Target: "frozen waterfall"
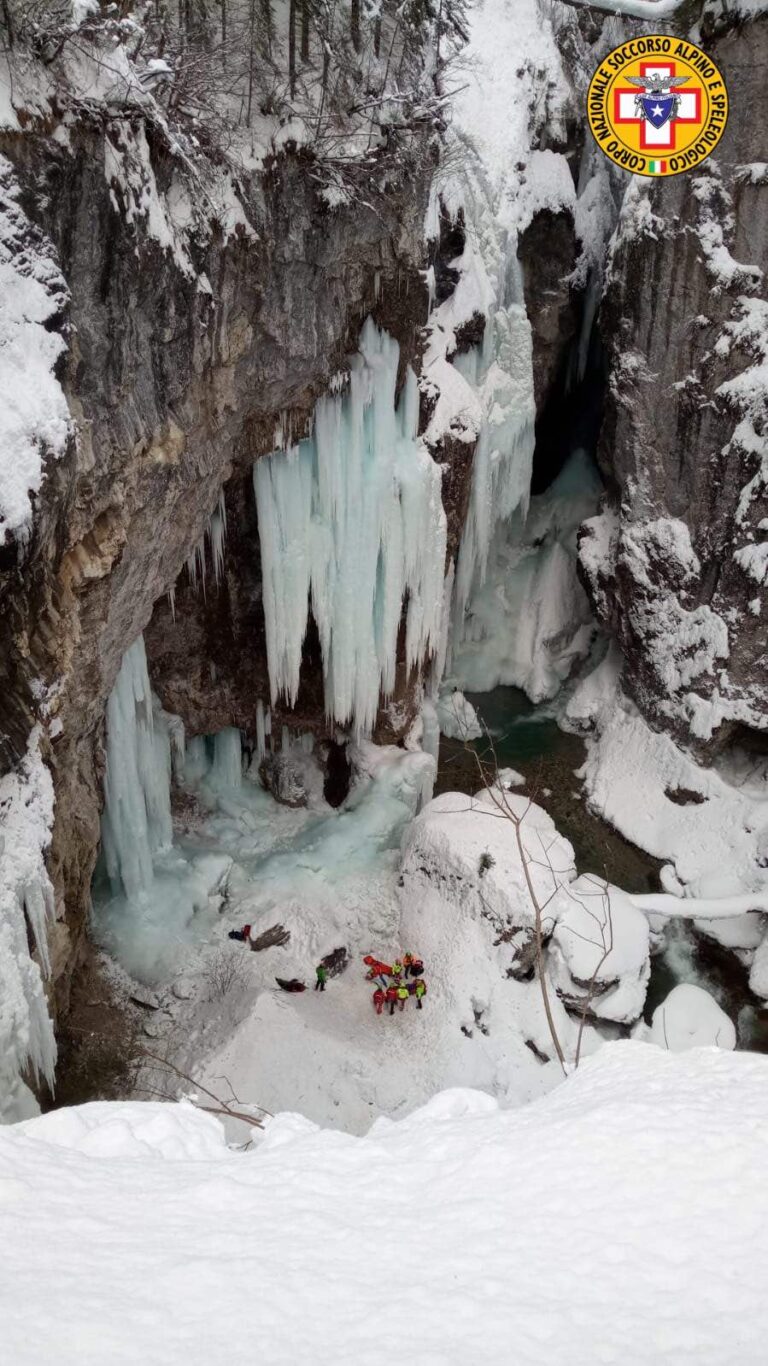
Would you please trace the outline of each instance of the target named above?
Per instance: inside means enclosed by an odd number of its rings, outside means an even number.
[[[460,639],[469,599],[485,582],[489,551],[496,527],[519,509],[524,519],[528,506],[534,448],[535,405],[534,400],[531,328],[524,308],[519,268],[514,275],[512,302],[502,303],[488,315],[482,345],[452,359],[454,367],[467,381],[480,400],[482,419],[474,455],[469,507],[458,556],[454,593],[454,634]]]
[[[395,405],[399,345],[369,319],[362,330],[359,352],[351,359],[348,392],[319,400],[315,411],[314,434],[293,448],[256,461],[254,472],[261,548],[268,659],[273,704],[281,694],[293,705],[298,694],[302,653],[310,607],[319,631],[324,670],[326,714],[341,725],[352,724],[357,735],[371,732],[381,695],[390,696],[394,688],[400,622],[406,604],[406,659],[411,668],[439,647],[446,546],[446,522],[441,499],[441,473],[418,437],[418,391],[415,376],[409,368],[399,403]]]
[[[142,636],[126,652],[106,710],[107,756],[102,823],[102,851],[94,882],[92,927],[96,941],[114,955],[131,975],[149,984],[172,973],[182,949],[209,932],[221,901],[220,888],[230,863],[229,859],[174,844],[170,798],[173,737],[177,770],[188,778],[196,764],[207,773],[206,742],[202,736],[184,749],[179,719],[166,717],[152,697]],[[221,785],[239,784],[241,773],[239,732],[227,730],[212,741],[213,765]]]
[[[169,736],[164,726],[154,724],[153,707],[143,637],[139,637],[124,655],[116,683],[108,702],[106,715],[107,755],[102,836],[105,866],[113,892],[135,899],[151,889],[154,881],[153,858],[160,849],[171,847],[172,823],[170,800],[171,757]]]

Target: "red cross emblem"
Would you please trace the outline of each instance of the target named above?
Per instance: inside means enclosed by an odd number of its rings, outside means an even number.
[[[636,101],[637,89],[616,86],[613,92],[614,107],[613,120],[615,125],[639,125],[641,150],[650,152],[663,150],[676,151],[676,130],[678,125],[701,123],[701,88],[695,88],[689,91],[678,90],[679,105],[676,118],[665,123],[663,127],[657,129],[637,111]],[[675,61],[665,62],[648,61],[640,64],[640,74],[645,76],[652,72],[672,76],[676,75],[676,65]]]

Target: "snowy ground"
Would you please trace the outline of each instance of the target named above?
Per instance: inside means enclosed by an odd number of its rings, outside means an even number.
[[[277,1117],[260,1145],[240,1153],[226,1149],[218,1122],[185,1106],[111,1104],[62,1111],[0,1131],[0,1307],[4,1357],[15,1366],[97,1366],[144,1362],[262,1363],[266,1366],[371,1366],[392,1350],[428,1366],[554,1366],[662,1366],[763,1366],[768,1329],[764,1269],[768,1248],[768,1185],[759,1178],[768,1156],[768,1064],[764,1058],[706,1050],[673,1055],[646,1044],[610,1044],[553,1094],[520,1110],[502,1111],[480,1092],[447,1092],[401,1123],[380,1120],[364,1139],[320,1129],[294,1115]]]
[[[429,756],[364,747],[371,769],[343,809],[287,810],[249,781],[217,793],[202,785],[208,800],[217,803],[199,831],[157,862],[178,865],[181,850],[196,868],[202,859],[213,869],[230,859],[224,910],[197,910],[183,935],[168,926],[164,880],[159,880],[157,912],[135,920],[124,900],[100,910],[97,929],[125,968],[145,967],[150,952],[169,968],[154,982],[150,998],[162,1007],[147,1020],[147,1047],[169,1056],[219,1094],[234,1093],[271,1111],[294,1108],[317,1122],[361,1133],[376,1116],[403,1114],[448,1085],[481,1086],[517,1105],[555,1084],[560,1070],[542,1065],[524,1041],[531,1038],[543,1052],[550,1044],[537,983],[508,981],[505,961],[492,945],[495,931],[476,916],[457,912],[402,883],[400,841],[415,810]],[[428,996],[421,1012],[410,1001],[401,1015],[376,1017],[362,959],[370,951],[390,961],[409,948],[425,956]],[[277,923],[290,932],[290,943],[255,953],[226,935],[247,922],[253,938]],[[320,993],[313,992],[314,968],[320,958],[338,948],[348,949],[350,965]],[[277,986],[276,979],[305,981],[308,991],[289,995]],[[219,987],[221,963],[234,965],[235,978]],[[573,1028],[562,1010],[557,1013],[566,1036]],[[489,836],[478,828],[482,847]]]

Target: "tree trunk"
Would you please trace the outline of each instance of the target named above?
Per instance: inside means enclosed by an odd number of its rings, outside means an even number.
[[[264,54],[271,59],[272,53],[273,25],[273,18],[271,0],[261,0],[261,7],[264,47],[263,48]]]
[[[290,97],[292,101],[295,97],[296,69],[296,8],[297,0],[290,0],[289,7],[288,50],[288,68]]]
[[[354,49],[358,54],[361,50],[360,13],[360,0],[351,0],[351,41]]]
[[[301,21],[301,48],[300,55],[302,64],[306,64],[309,60],[310,50],[310,0],[302,0]]]
[[[247,113],[246,120],[247,126],[251,127],[254,74],[255,40],[255,28],[256,0],[250,0],[249,17],[249,68]]]

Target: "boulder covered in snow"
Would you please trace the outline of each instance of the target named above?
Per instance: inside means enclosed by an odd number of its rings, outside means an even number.
[[[508,945],[509,967],[513,968],[521,948],[529,942],[529,936],[515,937],[515,931],[533,931],[537,915],[525,871],[541,907],[551,899],[563,881],[569,882],[577,876],[571,844],[559,834],[550,816],[540,807],[517,793],[486,790],[472,797],[459,793],[445,793],[429,802],[407,830],[402,851],[402,883],[408,895],[418,899],[427,891],[437,893],[445,906],[446,928],[452,911],[469,910],[488,921],[499,938]]]
[[[646,916],[633,905],[626,893],[602,879],[589,874],[580,877],[562,890],[550,910],[556,922],[548,952],[550,971],[559,995],[568,1008],[586,1012],[589,1017],[627,1024],[638,1019],[644,1006],[650,971],[650,932]]]
[[[459,689],[439,699],[436,709],[441,734],[447,737],[466,741],[481,737],[483,732],[475,709]]]
[[[317,786],[317,776],[316,767],[300,750],[266,754],[261,760],[258,769],[259,778],[263,787],[281,804],[289,807],[296,808],[307,806]]]
[[[442,936],[454,934],[459,918],[467,916],[488,927],[492,942],[496,974],[525,981],[534,974],[536,958],[536,902],[542,910],[542,933],[547,938],[554,926],[548,908],[564,884],[577,877],[572,847],[558,832],[549,814],[529,799],[499,786],[471,797],[458,793],[444,793],[429,803],[405,833],[401,873],[404,903],[413,907],[416,921],[431,907],[432,919],[438,917]]]
[[[736,1032],[734,1024],[708,992],[694,984],[682,983],[675,987],[653,1014],[651,1033],[652,1041],[661,1047],[674,1052],[697,1047],[715,1046],[731,1050],[735,1048]]]
[[[756,950],[751,967],[749,981],[750,990],[758,997],[768,1001],[768,937],[766,937]]]

